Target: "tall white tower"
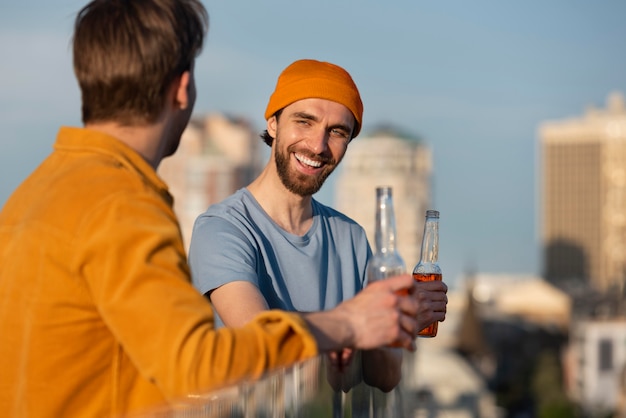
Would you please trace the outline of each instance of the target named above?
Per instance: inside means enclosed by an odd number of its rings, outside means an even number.
[[[426,209],[431,209],[431,188],[432,152],[419,138],[401,133],[391,127],[382,127],[352,141],[340,166],[341,170],[337,178],[334,199],[336,208],[362,225],[367,233],[370,244],[374,245],[376,197],[375,189],[379,186],[392,186],[398,236],[397,247],[409,270],[419,261],[422,235]]]

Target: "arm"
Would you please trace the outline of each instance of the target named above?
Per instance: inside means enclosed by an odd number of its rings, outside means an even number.
[[[213,389],[247,378],[256,378],[267,370],[308,358],[318,353],[315,342],[302,319],[294,314],[279,312],[265,312],[243,328],[214,329],[213,312],[207,300],[192,287],[179,230],[174,216],[165,203],[154,198],[123,195],[109,197],[113,202],[92,211],[77,240],[83,244],[74,256],[76,275],[85,278],[96,308],[93,312],[101,317],[101,333],[111,337],[111,350],[120,354],[122,364],[132,364],[138,375],[153,383],[166,398],[172,399],[194,392]]]
[[[399,350],[378,349],[379,346],[389,345],[393,343],[414,351],[414,336],[420,330],[416,316],[419,308],[415,298],[398,296],[395,291],[404,288],[411,288],[415,283],[410,275],[402,275],[390,280],[368,286],[353,298],[343,302],[332,310],[301,314],[313,333],[321,351],[331,351],[349,347],[368,350],[376,348],[377,353],[373,354],[374,358],[387,359],[397,366],[401,364]],[[228,326],[239,326],[245,324],[259,313],[268,309],[266,302],[256,286],[246,282],[233,282],[216,289],[210,297],[221,316],[223,311],[231,324],[223,317]]]
[[[237,227],[234,222],[219,216],[203,214],[199,217],[194,226],[189,251],[189,260],[194,286],[202,293],[210,299],[215,309],[225,326],[241,326],[250,321],[257,314],[270,308],[259,288],[257,267],[260,262],[255,240],[253,236],[247,235],[245,231]]]
[[[405,274],[371,284],[354,297],[343,302],[331,310],[304,314],[302,315],[318,344],[320,351],[337,351],[346,347],[357,349],[368,350],[386,346],[393,345],[414,351],[415,347],[414,339],[418,332],[421,321],[416,317],[418,312],[418,303],[414,297],[400,295],[396,292],[405,289],[411,289],[416,283],[410,275]]]
[[[236,281],[222,286],[211,292],[210,299],[226,326],[233,327],[241,326],[249,322],[259,313],[269,309],[264,298],[256,286],[248,282]],[[385,392],[392,390],[399,382],[401,378],[402,352],[399,348],[380,348],[362,352],[362,360],[363,380],[369,385],[374,386]],[[350,368],[344,369],[340,366],[328,371],[340,376],[350,372]],[[340,363],[346,359],[338,358],[336,362]],[[350,388],[353,384],[347,383]]]
[[[233,219],[227,220],[220,216],[210,215],[201,215],[195,223],[189,251],[189,261],[194,284],[205,296],[209,297],[215,309],[225,326],[232,327],[242,326],[254,318],[258,313],[268,310],[269,306],[258,286],[259,278],[257,272],[257,264],[261,262],[258,256],[255,239],[237,227]]]
[[[382,392],[389,392],[399,384],[402,376],[401,370],[402,364],[402,353],[401,349],[388,347],[376,349],[362,352],[362,361],[363,379],[366,384],[379,388]]]
[[[239,327],[244,325],[254,318],[259,313],[269,309],[267,302],[257,287],[253,283],[242,281],[235,281],[223,285],[213,291],[209,295],[210,299],[215,309],[226,326],[231,327]]]

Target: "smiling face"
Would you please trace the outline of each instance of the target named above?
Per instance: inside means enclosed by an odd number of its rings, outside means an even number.
[[[273,146],[273,155],[278,175],[284,186],[291,192],[301,196],[310,196],[317,192],[342,159],[344,155],[355,125],[355,119],[351,112],[344,105],[324,99],[311,98],[298,101],[284,108],[279,118],[271,117],[268,121],[268,133],[275,138]]]

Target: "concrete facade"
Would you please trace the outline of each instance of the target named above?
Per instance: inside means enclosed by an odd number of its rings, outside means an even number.
[[[590,416],[600,416],[609,412],[619,412],[619,417],[626,416],[626,406],[624,402],[626,390],[626,318],[614,318],[612,319],[592,319],[575,323],[572,329],[571,341],[568,352],[568,363],[567,384],[572,398],[576,400]]]
[[[608,99],[605,109],[590,108],[582,117],[546,122],[539,129],[542,165],[539,178],[542,185],[541,200],[541,233],[545,256],[544,275],[551,282],[561,282],[574,279],[589,281],[598,291],[616,287],[623,290],[626,279],[626,108],[622,95],[614,92]]]

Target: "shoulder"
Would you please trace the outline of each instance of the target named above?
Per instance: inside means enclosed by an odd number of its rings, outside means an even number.
[[[323,218],[331,220],[336,223],[343,224],[350,227],[355,227],[360,228],[359,224],[351,218],[343,213],[329,206],[323,204],[314,199],[313,198],[312,202],[314,214],[321,216]]]
[[[241,241],[254,241],[255,230],[251,214],[255,209],[251,203],[246,189],[242,188],[222,201],[208,207],[206,211],[199,215],[195,220],[192,233],[192,245],[200,239],[223,240],[243,242]]]
[[[312,200],[315,215],[319,216],[320,221],[335,231],[340,231],[349,233],[352,237],[365,237],[366,235],[365,231],[361,225],[351,218],[343,213],[329,206],[322,204],[314,199]]]
[[[215,218],[227,220],[244,219],[248,210],[248,204],[245,198],[245,189],[240,189],[225,199],[217,203],[211,205],[202,213],[198,217],[196,223],[202,223],[212,218]]]

